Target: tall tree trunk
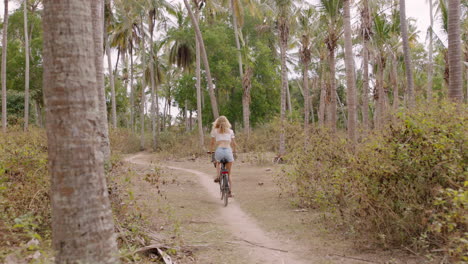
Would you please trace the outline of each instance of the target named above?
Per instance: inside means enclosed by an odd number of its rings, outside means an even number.
[[[93,21],[98,19],[100,26],[103,20],[99,13],[102,6],[99,1],[86,1],[44,0],[44,13],[43,17],[44,33],[44,96],[46,105],[49,166],[51,177],[52,229],[53,246],[55,253],[55,263],[85,263],[108,264],[119,263],[118,253],[111,209],[108,197],[104,168],[104,159],[99,135],[102,131],[103,121],[99,93],[102,84],[98,75],[103,69],[96,69],[96,56],[102,60],[101,54],[96,54],[96,48],[89,43],[95,43],[96,31],[102,33],[102,27],[95,27]]]
[[[309,66],[311,58],[311,55],[309,47],[309,38],[303,34],[301,42],[302,47],[301,50],[301,56],[303,71],[302,75],[303,79],[303,86],[304,108],[304,125],[305,145],[308,141],[309,122],[310,116],[309,118],[310,112],[310,103],[309,96],[310,98],[309,81],[308,73],[309,71]]]
[[[288,86],[288,77],[286,59],[287,46],[289,34],[289,27],[288,23],[287,18],[283,17],[279,17],[278,21],[279,39],[280,48],[281,64],[281,78],[282,82],[281,93],[281,102],[280,119],[281,127],[280,136],[279,153],[279,157],[282,157],[285,153],[285,133],[286,105]]]
[[[236,45],[238,56],[239,71],[241,79],[242,79],[243,75],[242,58],[242,56],[241,49],[239,39],[239,32],[236,13],[235,10],[235,1],[237,0],[231,0],[231,5],[232,15],[233,25],[235,36]]]
[[[187,1],[188,0],[184,0],[184,3],[187,9],[195,31],[196,37],[200,45],[200,50],[206,73],[209,90],[212,110],[214,119],[217,119],[219,116],[219,112],[213,84],[210,70],[209,65],[208,58],[206,52],[205,46],[199,26],[190,6]]]
[[[106,101],[105,94],[105,86],[103,65],[104,55],[103,51],[104,25],[104,1],[96,1],[92,3],[92,24],[94,29],[93,33],[95,56],[95,64],[97,83],[99,84],[98,89],[99,109],[102,114],[98,116],[101,118],[101,124],[99,127],[100,131],[99,136],[101,143],[101,148],[103,152],[104,158],[107,163],[110,159],[110,146],[108,126]]]
[[[337,132],[336,131],[337,115],[337,109],[336,82],[336,78],[335,73],[336,75],[335,64],[335,48],[330,48],[329,51],[330,77],[329,75],[330,81],[330,105],[328,106],[328,110],[327,119],[328,125],[333,133]]]
[[[356,135],[356,128],[357,118],[356,103],[357,99],[355,77],[354,59],[352,47],[351,25],[350,10],[350,0],[344,0],[344,23],[345,45],[345,62],[346,68],[347,90],[348,119],[348,137],[351,142],[356,143],[357,138]]]
[[[158,85],[155,84],[155,62],[154,58],[155,54],[154,55],[153,41],[154,21],[152,20],[150,15],[149,24],[150,22],[150,67],[151,89],[151,103],[152,113],[151,117],[152,125],[152,142],[153,148],[156,152],[158,145],[158,133],[159,127],[158,123],[159,119],[159,110]]]
[[[8,0],[4,0],[4,17],[2,39],[2,50],[1,73],[2,96],[2,129],[3,133],[6,133],[7,129],[7,104],[6,81],[6,66],[7,52],[8,20]]]
[[[142,34],[141,39],[141,47],[140,47],[142,66],[143,71],[142,74],[142,83],[141,100],[140,109],[141,113],[140,120],[141,125],[140,130],[140,149],[144,151],[145,143],[144,135],[145,127],[145,108],[146,98],[145,94],[146,82],[146,71],[145,44],[145,34],[144,30],[143,19],[142,18],[141,27]]]
[[[243,118],[244,132],[247,136],[248,139],[250,136],[250,113],[251,91],[251,79],[253,74],[253,70],[251,67],[247,67],[246,71],[243,77],[243,83],[242,81],[243,91],[242,101],[243,111]]]
[[[432,0],[429,0],[430,14],[430,21],[429,42],[429,58],[428,73],[427,94],[427,101],[432,101],[433,79],[433,4]]]
[[[397,60],[396,55],[395,53],[392,57],[393,61],[392,62],[392,74],[391,72],[392,77],[393,95],[393,109],[395,113],[398,110],[399,106],[399,86],[398,79]]]
[[[115,84],[114,80],[113,67],[111,56],[111,53],[110,44],[106,37],[105,39],[105,44],[107,56],[108,66],[109,77],[111,92],[111,108],[112,122],[112,126],[113,128],[117,128],[117,122],[116,105]]]
[[[25,106],[24,113],[24,131],[27,131],[29,126],[29,101],[30,97],[29,92],[29,77],[30,69],[29,44],[28,23],[27,0],[24,0],[23,4],[24,18],[24,24],[25,46],[25,103],[24,108]]]
[[[322,65],[321,69],[320,84],[320,98],[318,114],[318,118],[319,126],[323,127],[325,124],[325,120],[326,102],[327,92],[325,79],[326,79],[325,69],[324,65],[324,61],[322,57],[320,60],[320,65]]]
[[[368,0],[363,0],[363,9],[362,13],[363,27],[363,78],[362,101],[362,120],[364,129],[369,129],[369,45],[371,25],[370,20],[370,15],[368,3]]]
[[[409,43],[408,36],[408,28],[407,24],[406,15],[405,0],[400,0],[400,26],[402,38],[404,55],[406,74],[407,83],[406,92],[407,90],[408,103],[410,108],[415,106],[414,84],[413,77],[413,72],[411,58]]]
[[[40,127],[39,118],[39,109],[38,104],[36,100],[34,100],[33,99],[32,104],[34,111],[34,115],[35,123],[37,127]]]
[[[460,9],[461,7],[460,0],[450,0],[448,4],[448,49],[449,71],[449,99],[454,102],[459,103],[463,102],[463,91],[462,62],[461,58],[462,58],[460,22]]]
[[[384,120],[384,112],[385,96],[383,84],[384,78],[384,71],[383,58],[382,56],[378,56],[377,60],[378,68],[378,73],[376,82],[378,97],[377,105],[377,109],[376,128],[380,130],[383,126]]]
[[[200,50],[200,44],[198,40],[198,38],[196,38],[196,81],[197,103],[197,120],[198,124],[199,142],[200,146],[204,149],[204,135],[203,130],[202,109],[202,104],[201,100],[202,96],[201,85],[201,71]],[[196,14],[196,19],[198,25],[199,19],[199,11],[197,10],[195,14]]]
[[[185,103],[184,110],[185,126],[185,131],[188,132],[189,132],[189,120],[187,112],[188,112],[188,100],[186,99],[184,103]]]
[[[130,119],[131,129],[134,133],[136,132],[135,111],[134,104],[135,106],[135,100],[134,81],[134,69],[133,50],[133,43],[130,43],[130,48],[129,52],[130,60]]]

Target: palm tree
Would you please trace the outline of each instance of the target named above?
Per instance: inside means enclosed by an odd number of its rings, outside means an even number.
[[[407,83],[407,95],[408,99],[409,107],[414,107],[415,103],[413,72],[411,59],[410,50],[408,36],[408,27],[407,23],[406,16],[405,0],[399,0],[400,6],[400,24],[401,34],[403,45],[404,56],[406,73]]]
[[[24,24],[25,46],[25,102],[24,123],[24,131],[28,131],[29,121],[29,70],[30,66],[29,55],[29,50],[28,17],[28,5],[27,0],[23,1],[24,20]]]
[[[198,21],[197,21],[187,0],[184,0],[184,3],[190,17],[193,26],[195,31],[196,37],[200,45],[201,57],[203,61],[206,73],[209,90],[212,109],[214,119],[217,119],[219,117],[219,113],[218,109],[217,102],[214,90],[213,80],[211,76],[211,71],[210,71],[208,59],[202,35],[199,26]]]
[[[428,73],[427,94],[427,99],[429,102],[432,101],[433,71],[433,38],[434,40],[433,33],[433,29],[434,31],[433,24],[433,2],[432,0],[428,0],[429,4],[430,14],[430,18],[429,39],[429,55],[428,53],[429,58]]]
[[[7,129],[7,105],[6,82],[6,64],[7,50],[8,16],[8,0],[4,0],[4,17],[3,26],[2,47],[2,51],[1,74],[2,96],[2,129],[3,133],[6,133]]]
[[[363,47],[362,51],[363,55],[363,78],[362,101],[362,121],[364,129],[369,129],[369,42],[372,34],[371,29],[372,28],[371,23],[369,5],[368,0],[363,0],[362,2],[361,21],[362,19],[361,32],[363,40]]]
[[[462,92],[463,85],[462,64],[461,59],[462,55],[461,48],[460,13],[461,3],[460,5],[460,0],[450,0],[448,4],[448,42],[449,44],[448,49],[449,71],[450,72],[449,79],[449,99],[454,102],[461,103],[463,100],[463,90]]]
[[[242,57],[241,48],[239,40],[239,34],[238,21],[238,16],[242,16],[242,6],[239,1],[240,0],[230,0],[231,6],[231,13],[233,22],[233,27],[234,29],[236,46],[238,54],[238,60],[240,77],[242,78],[243,74]]]
[[[351,142],[356,143],[356,125],[357,121],[356,104],[357,99],[356,90],[355,76],[354,61],[354,56],[352,48],[351,24],[350,11],[350,0],[344,0],[344,23],[345,45],[345,61],[346,67],[347,89],[348,120],[348,137]]]
[[[109,40],[109,34],[106,32],[110,32],[111,27],[113,22],[112,8],[111,4],[111,0],[105,0],[105,26],[106,30],[104,40],[104,44],[106,51],[108,64],[109,78],[110,85],[111,91],[111,114],[112,124],[113,128],[117,128],[117,120],[116,107],[115,84],[114,79],[113,66],[111,56],[111,44]]]
[[[142,76],[142,80],[140,110],[141,111],[140,115],[140,150],[144,149],[145,142],[144,138],[145,124],[145,113],[146,95],[145,90],[147,85],[146,80],[146,65],[145,48],[146,50],[145,43],[145,35],[146,35],[143,22],[143,18],[141,18],[140,25],[141,38],[140,41],[140,48],[142,67],[143,71]]]
[[[342,21],[341,11],[343,4],[343,0],[321,0],[322,14],[323,23],[327,26],[327,36],[325,41],[328,49],[328,57],[330,70],[329,93],[330,102],[328,107],[327,116],[327,121],[329,126],[333,132],[336,132],[337,110],[337,101],[335,67],[335,52],[338,44],[339,36],[341,31],[341,27]]]
[[[199,144],[204,150],[204,135],[203,130],[202,109],[202,104],[201,100],[202,96],[201,87],[201,71],[200,50],[200,44],[198,40],[195,35],[196,45],[196,80],[197,102],[197,118],[198,126],[199,140]],[[197,9],[195,13],[195,17],[198,24],[199,22],[199,10]]]
[[[43,20],[44,27],[44,95],[46,104],[49,168],[51,177],[52,229],[53,245],[56,263],[95,263],[102,264],[119,263],[117,245],[114,233],[113,219],[106,184],[103,155],[98,134],[102,132],[103,121],[98,92],[103,84],[99,79],[98,74],[103,69],[97,69],[96,61],[103,58],[95,55],[96,47],[89,43],[96,43],[95,37],[103,38],[102,2],[98,1],[79,1],[45,0]],[[96,23],[102,26],[96,28]]]

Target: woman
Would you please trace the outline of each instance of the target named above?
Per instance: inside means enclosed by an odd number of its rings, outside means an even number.
[[[234,153],[236,153],[236,146],[234,133],[228,120],[225,116],[221,116],[213,123],[213,127],[211,133],[211,144],[210,149],[212,153],[214,148],[216,145],[216,149],[214,157],[216,161],[217,175],[214,181],[219,183],[220,166],[220,162],[223,158],[227,161],[226,166],[229,176],[229,182],[232,191],[231,172],[232,164],[234,160]],[[232,196],[232,194],[229,195]]]

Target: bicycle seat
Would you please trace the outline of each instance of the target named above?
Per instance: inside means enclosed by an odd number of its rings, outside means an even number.
[[[221,163],[225,164],[229,162],[228,161],[224,158],[220,160],[220,164]]]

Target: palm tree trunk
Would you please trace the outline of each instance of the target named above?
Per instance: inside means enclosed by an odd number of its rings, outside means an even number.
[[[185,131],[188,132],[189,132],[189,120],[187,112],[188,112],[188,100],[186,99],[184,103],[185,103],[184,109],[185,125]]]
[[[370,24],[370,16],[368,2],[367,0],[363,0],[363,11],[362,15],[363,23],[363,77],[362,103],[362,120],[364,129],[369,129],[369,49],[370,29],[371,25]]]
[[[393,109],[395,113],[398,110],[399,106],[399,91],[398,78],[397,73],[398,75],[397,66],[397,61],[396,54],[395,54],[391,57],[393,58],[392,67],[392,75],[393,95]]]
[[[430,21],[429,42],[429,57],[428,74],[427,95],[427,99],[429,102],[432,101],[433,77],[433,4],[432,0],[429,0],[430,16]]]
[[[303,55],[304,56],[303,61],[303,82],[304,104],[304,126],[305,144],[307,144],[308,135],[309,127],[310,104],[308,103],[310,102],[309,97],[309,80],[308,76],[309,68],[309,62],[308,58],[311,58],[305,54],[304,53],[308,51],[303,48]]]
[[[378,96],[377,108],[377,117],[376,122],[377,120],[376,127],[377,129],[381,129],[383,127],[384,115],[384,107],[385,97],[383,85],[384,72],[383,65],[383,59],[380,55],[377,59],[378,67],[378,74],[376,83]]]
[[[107,163],[110,159],[110,146],[108,126],[107,113],[107,109],[105,95],[105,86],[103,65],[104,53],[103,55],[104,21],[104,2],[100,1],[92,2],[92,23],[94,30],[93,40],[95,53],[95,63],[96,75],[98,86],[98,96],[99,109],[102,113],[99,117],[101,118],[100,122],[101,122],[99,137],[101,142],[101,148],[103,152],[104,158]]]
[[[213,84],[207,56],[205,46],[199,26],[190,6],[187,1],[188,0],[184,0],[184,3],[187,9],[193,25],[197,39],[200,45],[200,50],[206,73],[209,90],[212,110],[214,119],[217,119],[219,116],[219,112]]]
[[[116,105],[115,84],[114,80],[113,67],[111,56],[110,42],[107,40],[107,36],[103,39],[105,39],[105,44],[107,56],[108,65],[109,77],[111,92],[111,104],[112,126],[113,128],[117,128],[117,122]]]
[[[49,168],[51,179],[52,227],[53,245],[56,263],[85,263],[108,264],[119,263],[118,253],[112,215],[106,183],[100,135],[102,131],[103,122],[99,92],[102,84],[98,75],[104,70],[95,68],[97,59],[103,59],[96,51],[95,46],[89,43],[96,43],[97,34],[102,38],[102,26],[94,26],[97,19],[99,25],[103,25],[99,9],[103,5],[98,1],[91,3],[87,1],[44,0],[43,26],[44,30],[44,95],[46,104]]]
[[[153,44],[153,40],[154,22],[150,17],[150,59],[150,67],[151,89],[151,105],[152,111],[151,115],[152,127],[152,140],[153,150],[157,151],[158,143],[158,132],[159,124],[158,126],[159,115],[158,92],[158,85],[155,84],[155,65]]]
[[[130,43],[130,48],[129,52],[130,60],[130,121],[131,129],[135,134],[136,130],[134,107],[135,103],[134,96],[135,98],[134,91],[134,69],[133,50],[133,45],[134,44]]]
[[[30,66],[29,49],[28,23],[27,0],[24,0],[23,4],[24,18],[24,24],[25,46],[25,103],[24,108],[25,106],[24,113],[24,131],[27,131],[29,126],[29,70]]]
[[[344,0],[344,24],[345,46],[345,62],[346,68],[347,90],[348,119],[348,138],[352,143],[356,143],[357,138],[356,135],[356,125],[357,121],[356,104],[357,99],[355,78],[354,59],[352,47],[351,25],[350,10],[350,0]]]
[[[7,129],[7,104],[6,81],[6,67],[7,51],[8,19],[8,0],[4,0],[4,17],[2,39],[2,50],[1,73],[2,96],[2,129],[3,133],[6,133]]]
[[[145,108],[146,98],[145,94],[146,82],[146,71],[145,44],[145,35],[143,22],[141,22],[141,32],[142,30],[140,53],[141,51],[142,70],[143,68],[142,77],[142,85],[141,96],[140,109],[141,113],[140,120],[141,125],[140,130],[140,149],[144,151],[145,142],[144,138],[145,124]]]
[[[201,71],[200,50],[200,44],[198,40],[198,38],[196,38],[196,80],[197,102],[197,118],[198,126],[199,140],[200,148],[201,146],[204,150],[204,135],[203,130],[202,109],[202,104],[201,99],[202,95],[201,90]],[[199,11],[197,10],[195,14],[196,14],[196,18],[197,24],[199,21]]]
[[[286,105],[288,86],[288,77],[286,61],[287,43],[288,43],[289,29],[287,19],[283,17],[279,17],[278,21],[279,35],[280,52],[281,60],[281,78],[282,82],[281,93],[281,101],[280,119],[281,127],[280,136],[279,153],[279,157],[282,157],[285,153],[285,133]]]
[[[239,71],[241,79],[242,79],[243,75],[242,58],[241,49],[239,40],[239,36],[237,18],[235,10],[235,1],[237,0],[231,0],[231,5],[232,15],[233,25],[235,36],[236,45],[238,56]]]
[[[407,87],[406,92],[407,90],[408,103],[410,108],[415,106],[414,84],[413,77],[413,72],[411,59],[409,43],[408,36],[408,28],[407,24],[406,15],[405,0],[400,0],[400,26],[402,38],[404,55],[407,83]]]
[[[333,48],[329,49],[329,53],[330,75],[330,104],[328,107],[328,113],[327,117],[328,125],[333,133],[337,132],[336,131],[337,113],[337,106],[336,85],[336,78],[335,73],[336,75],[335,64],[335,49]]]
[[[250,113],[251,91],[251,79],[253,74],[253,70],[251,67],[247,67],[247,69],[243,77],[243,95],[242,99],[243,113],[244,133],[246,134],[248,139],[250,136]]]
[[[463,102],[463,89],[462,64],[461,60],[462,56],[460,28],[460,9],[461,7],[460,0],[450,0],[448,4],[448,49],[449,71],[449,99],[454,102],[459,103]]]
[[[322,65],[321,69],[320,84],[320,97],[318,114],[318,118],[319,126],[323,127],[325,123],[325,119],[326,103],[327,92],[325,80],[326,77],[324,63],[324,61],[321,57],[320,64],[321,65]]]

